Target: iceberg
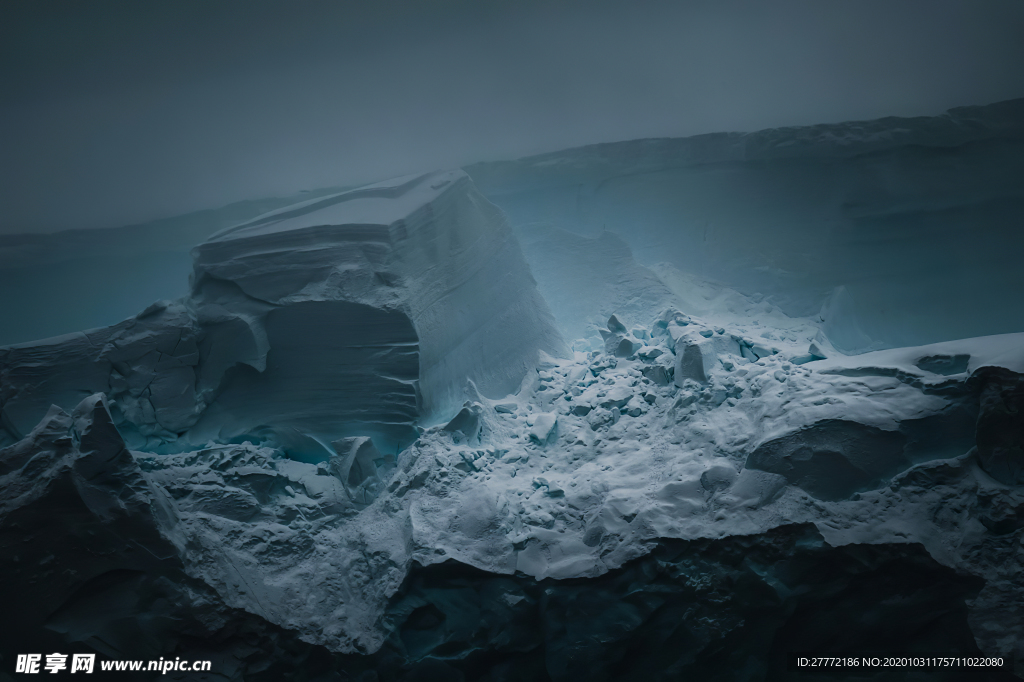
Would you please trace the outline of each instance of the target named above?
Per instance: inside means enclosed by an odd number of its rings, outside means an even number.
[[[992,282],[1021,283],[1008,222],[1019,216],[1020,187],[1002,173],[1019,168],[1022,122],[1020,102],[951,111],[945,116],[616,144],[412,177],[310,197],[210,234],[193,250],[188,292],[111,326],[0,348],[0,602],[13,614],[2,640],[16,651],[90,651],[113,659],[208,659],[222,680],[278,680],[296,670],[312,679],[596,680],[705,678],[785,679],[787,652],[923,652],[1005,658],[990,679],[1024,678],[1024,331],[1019,303],[990,295]]]
[[[318,198],[279,210],[218,233],[195,249],[190,295],[180,301],[157,303],[136,317],[111,327],[0,350],[0,372],[4,377],[0,408],[8,442],[27,434],[51,404],[72,404],[91,393],[106,392],[118,425],[138,448],[169,451],[209,442],[273,441],[298,457],[326,460],[331,454],[330,442],[341,437],[369,436],[390,453],[414,440],[417,426],[445,419],[470,395],[501,396],[516,388],[541,352],[565,356],[565,347],[504,216],[475,190],[466,174],[456,171],[412,177]]]

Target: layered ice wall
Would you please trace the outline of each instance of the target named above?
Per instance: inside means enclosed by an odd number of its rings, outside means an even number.
[[[518,231],[540,223],[594,238],[606,228],[624,239],[642,266],[666,262],[684,272],[722,282],[746,294],[760,293],[792,315],[822,315],[829,338],[843,351],[860,352],[880,347],[913,345],[1024,329],[1024,299],[1003,294],[1024,287],[1024,270],[1017,264],[1024,242],[1024,99],[986,106],[958,108],[938,117],[901,118],[668,139],[653,139],[589,146],[514,161],[481,164],[466,168],[483,193],[505,211]]]
[[[524,227],[541,225],[596,239],[606,228],[624,241],[642,267],[665,263],[692,276],[720,281],[746,294],[760,293],[792,315],[823,315],[827,332],[840,349],[851,352],[1021,330],[1024,301],[993,294],[1024,286],[1015,257],[1024,247],[1024,190],[1018,180],[1024,173],[1024,99],[990,105],[955,109],[938,117],[904,118],[624,142],[571,149],[516,161],[479,164],[466,169],[483,193],[506,213],[526,246]],[[44,235],[0,235],[0,297],[7,303],[0,324],[0,344],[24,342],[58,333],[108,325],[155,300],[182,297],[191,263],[187,250],[217,230],[296,201],[296,197],[243,203],[139,226]],[[559,320],[581,315],[571,304],[555,313]],[[581,284],[567,276],[559,281],[559,291]],[[541,263],[527,255],[539,278]]]
[[[453,413],[465,399],[469,381],[471,395],[501,396],[516,388],[541,351],[564,355],[564,346],[502,213],[476,192],[464,172],[450,172],[411,177],[325,197],[284,209],[222,232],[196,248],[191,295],[179,303],[161,303],[113,327],[0,350],[0,411],[8,441],[26,435],[52,404],[70,405],[98,391],[110,396],[112,415],[135,447],[160,450],[195,444],[253,439],[274,442],[295,455],[324,459],[332,452],[332,439],[370,435],[391,452],[415,438],[415,426]]]
[[[338,189],[324,189],[288,197],[243,201],[215,209],[199,211],[136,225],[105,229],[74,229],[53,233],[0,234],[0,297],[4,302],[4,315],[0,322],[0,345],[23,343],[73,332],[115,324],[157,300],[183,298],[188,292],[188,274],[193,266],[189,250],[215,232],[254,218],[264,213],[321,195],[338,193]]]
[[[465,173],[455,171],[395,180],[289,207],[216,235],[196,249],[192,299],[200,323],[207,331],[205,373],[223,377],[216,400],[195,429],[223,441],[242,434],[256,419],[283,429],[332,437],[369,433],[406,442],[416,420],[433,421],[463,402],[468,378],[484,395],[503,395],[517,387],[524,373],[534,365],[538,350],[563,355],[563,344],[502,213],[475,191]],[[221,358],[222,348],[245,349],[245,355]]]
[[[646,325],[665,310],[678,303],[670,290],[655,273],[635,262],[627,244],[619,237],[608,231],[594,237],[586,237],[549,225],[529,225],[519,229],[519,238],[538,284],[539,290],[553,310],[558,311],[557,322],[565,338],[574,341],[579,351],[596,341],[600,344],[599,330],[614,313],[627,324]]]

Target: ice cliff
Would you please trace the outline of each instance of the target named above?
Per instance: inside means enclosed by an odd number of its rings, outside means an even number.
[[[553,300],[570,290],[592,291],[606,286],[578,266],[563,276],[544,265],[553,257],[540,250],[535,260],[530,244],[559,242],[538,234],[551,228],[577,238],[597,239],[605,230],[625,245],[642,268],[665,264],[690,276],[717,281],[746,295],[759,294],[790,315],[823,316],[827,332],[840,350],[855,352],[1018,331],[1024,305],[1019,298],[996,295],[1024,287],[1015,254],[1021,253],[1024,215],[1024,99],[956,109],[938,116],[899,118],[610,143],[554,152],[515,161],[494,161],[465,168],[481,192],[506,214],[563,329],[580,321],[592,333],[614,309],[592,310]],[[0,325],[0,345],[113,324],[156,300],[183,297],[192,263],[188,250],[218,230],[301,200],[295,198],[247,202],[139,226],[105,230],[74,230],[54,235],[0,235],[0,297],[7,303]],[[316,190],[309,199],[336,194],[338,190]],[[595,247],[610,257],[609,241]]]
[[[938,117],[892,118],[802,127],[610,143],[549,153],[519,160],[482,163],[466,169],[485,195],[504,210],[519,233],[548,226],[591,238],[609,230],[625,241],[640,264],[649,267],[663,263],[687,273],[720,282],[747,295],[760,294],[790,315],[821,316],[832,342],[847,353],[1017,331],[1024,316],[1024,300],[997,293],[1024,288],[1024,271],[1017,265],[1024,241],[1024,99],[983,106],[956,108]],[[554,310],[560,320],[568,310]]]
[[[213,234],[194,249],[189,293],[111,326],[0,349],[0,602],[6,613],[0,654],[66,650],[126,659],[185,657],[213,661],[211,680],[528,680],[827,679],[785,670],[785,654],[792,651],[981,654],[1016,660],[1015,669],[881,673],[873,679],[1014,680],[1024,671],[1024,317],[1018,301],[980,295],[984,287],[1016,284],[1020,187],[1004,174],[1020,166],[1020,104],[1010,103],[939,117],[604,146],[460,171],[406,177],[285,206]],[[512,219],[475,188],[472,175]]]
[[[29,432],[51,404],[70,404],[99,391],[111,397],[114,421],[136,447],[170,452],[213,441],[272,441],[300,458],[326,459],[336,438],[371,435],[389,453],[415,439],[417,423],[429,423],[462,404],[467,394],[502,395],[518,385],[540,351],[564,355],[564,346],[503,215],[477,192],[463,172],[449,172],[413,177],[319,198],[272,213],[219,233],[195,249],[191,295],[177,302],[162,302],[115,326],[0,350],[0,415],[8,443]]]

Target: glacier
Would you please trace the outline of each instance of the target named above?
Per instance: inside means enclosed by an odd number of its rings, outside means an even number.
[[[209,658],[213,672],[179,679],[311,680],[826,679],[786,669],[787,652],[890,652],[1002,656],[1007,668],[883,672],[871,679],[1014,680],[1024,673],[1024,320],[1015,298],[990,295],[995,282],[1016,283],[1020,185],[1014,182],[1024,111],[1017,101],[934,117],[605,145],[320,193],[202,235],[192,254],[186,293],[109,326],[0,348],[0,603],[7,609],[2,652],[91,651],[105,658]],[[729,206],[731,213],[700,223],[695,215]]]
[[[750,295],[760,294],[789,315],[822,318],[834,345],[847,353],[1017,331],[1024,312],[1020,299],[992,294],[1024,287],[1017,256],[1024,248],[1020,227],[1024,206],[1024,98],[985,106],[961,107],[935,117],[896,118],[671,139],[650,139],[594,145],[515,160],[481,163],[465,168],[483,193],[506,212],[516,229],[548,225],[592,238],[609,229],[626,242],[642,266],[664,264]]]
[[[567,352],[503,215],[475,191],[465,173],[448,172],[408,178],[310,200],[218,233],[195,249],[190,296],[175,302],[159,302],[116,326],[0,349],[0,416],[8,443],[29,432],[51,404],[70,404],[99,391],[114,400],[113,417],[135,447],[166,452],[212,442],[274,442],[297,457],[321,461],[332,453],[331,440],[367,435],[392,454],[416,438],[416,425],[460,404],[467,381],[482,395],[504,394],[517,385],[539,351],[560,355]]]

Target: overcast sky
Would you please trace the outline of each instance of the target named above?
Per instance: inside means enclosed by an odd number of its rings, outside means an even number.
[[[114,226],[223,205],[241,199],[290,194],[306,188],[343,185],[486,160],[510,158],[595,142],[905,115],[938,114],[950,107],[1024,97],[1024,0],[677,0],[673,2],[383,0],[319,2],[199,1],[131,2],[3,0],[0,11],[0,233]]]

